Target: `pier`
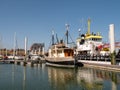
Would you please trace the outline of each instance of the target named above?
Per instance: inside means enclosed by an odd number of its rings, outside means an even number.
[[[120,72],[120,65],[111,65],[111,63],[110,62],[106,62],[94,61],[84,61],[83,62],[82,60],[78,62],[82,62],[84,65],[84,67],[93,68],[104,70],[112,71],[119,72]]]
[[[95,56],[85,55],[81,55],[77,54],[79,55],[75,56],[75,61],[79,62],[83,64],[83,67],[94,68],[105,70],[111,71],[115,71],[120,72],[120,57],[116,56],[116,60],[115,58],[116,62],[116,65],[111,65],[111,61],[110,56],[106,56],[108,55],[104,56],[97,55]],[[9,60],[0,60],[0,63],[3,64],[13,64],[25,66],[27,65],[33,67],[31,66],[36,66],[41,64],[46,62],[44,61],[46,60],[15,60],[11,59]]]
[[[111,63],[111,59],[110,56],[106,55],[105,56],[99,55],[92,56],[88,55],[81,55],[77,54],[79,55],[75,56],[75,59],[77,59],[77,61],[82,63],[84,66],[85,67],[94,68],[103,69],[101,70],[105,69],[103,70],[116,71],[120,71],[120,57],[118,56],[116,56],[115,62],[116,60],[116,65],[112,65]]]
[[[3,64],[12,64],[21,65],[25,66],[28,65],[32,66],[40,64],[45,63],[45,60],[30,60],[24,61],[26,60],[0,60],[0,63]]]

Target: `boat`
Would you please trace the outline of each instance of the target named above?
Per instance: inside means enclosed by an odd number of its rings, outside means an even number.
[[[67,43],[66,43],[62,40],[59,41],[61,42],[54,43],[54,32],[52,35],[52,45],[49,47],[48,52],[48,56],[46,58],[46,65],[58,67],[70,67],[68,68],[78,66],[82,66],[81,63],[77,63],[75,59],[74,58],[74,48],[68,46],[68,40],[67,41]],[[66,34],[67,38],[68,39],[68,28]]]
[[[14,55],[16,56],[11,55],[7,57],[9,58],[8,59],[20,60],[24,60],[24,56]]]
[[[0,60],[4,59],[3,58],[3,55],[0,55]]]
[[[79,31],[79,36],[76,40],[76,55],[78,59],[82,62],[86,61],[85,62],[91,61],[89,62],[95,62],[96,64],[96,61],[106,61],[104,60],[110,61],[110,53],[109,48],[105,47],[104,48],[104,44],[102,40],[103,37],[102,36],[99,32],[96,33],[92,32],[91,34],[90,29],[90,24],[91,20],[89,18],[88,21],[88,29],[86,33],[85,34],[81,34]]]
[[[73,50],[74,49],[66,47],[64,43],[60,43],[58,44],[52,45],[48,52],[48,56],[49,55],[46,59],[46,64],[49,65],[53,66],[68,67],[73,67],[74,65]]]

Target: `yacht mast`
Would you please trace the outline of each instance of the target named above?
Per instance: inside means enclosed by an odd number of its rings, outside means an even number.
[[[2,56],[2,47],[3,49],[2,44],[2,36],[0,36],[0,53]]]
[[[14,48],[13,54],[14,59],[15,58],[16,48],[16,31],[14,34],[14,45],[13,50]]]

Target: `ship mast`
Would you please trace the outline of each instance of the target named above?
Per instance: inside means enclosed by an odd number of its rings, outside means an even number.
[[[52,29],[52,45],[54,45],[54,31]]]
[[[66,24],[66,36],[67,40],[66,44],[68,44],[68,36],[69,24]]]
[[[90,25],[91,21],[92,20],[88,19],[88,29],[87,34],[89,37],[90,33]]]
[[[56,32],[56,38],[58,44],[59,42],[59,40]]]

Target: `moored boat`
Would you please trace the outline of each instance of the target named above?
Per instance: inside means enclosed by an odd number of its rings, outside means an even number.
[[[77,45],[76,51],[76,55],[77,57],[80,61],[81,62],[83,63],[88,61],[92,63],[97,61],[103,62],[103,64],[107,62],[105,61],[110,61],[110,53],[109,48],[107,48],[105,47],[103,42],[102,39],[103,38],[102,35],[101,36],[99,32],[97,33],[92,32],[91,34],[90,29],[90,19],[88,19],[88,29],[87,33],[79,35],[79,36],[76,41]]]
[[[52,45],[49,50],[48,53],[48,57],[46,59],[46,64],[49,65],[53,66],[68,67],[73,67],[74,65],[73,50],[73,49],[66,47],[64,43],[60,43],[58,44]]]
[[[60,42],[54,43],[54,34],[52,34],[52,44],[49,49],[48,52],[48,56],[46,58],[46,65],[60,67],[69,67],[82,66],[82,64],[81,63],[77,63],[74,58],[74,48],[70,47],[68,47],[68,41],[67,39],[67,44],[64,44],[66,43],[62,41],[64,40],[60,40]],[[68,28],[66,34],[68,40]]]

